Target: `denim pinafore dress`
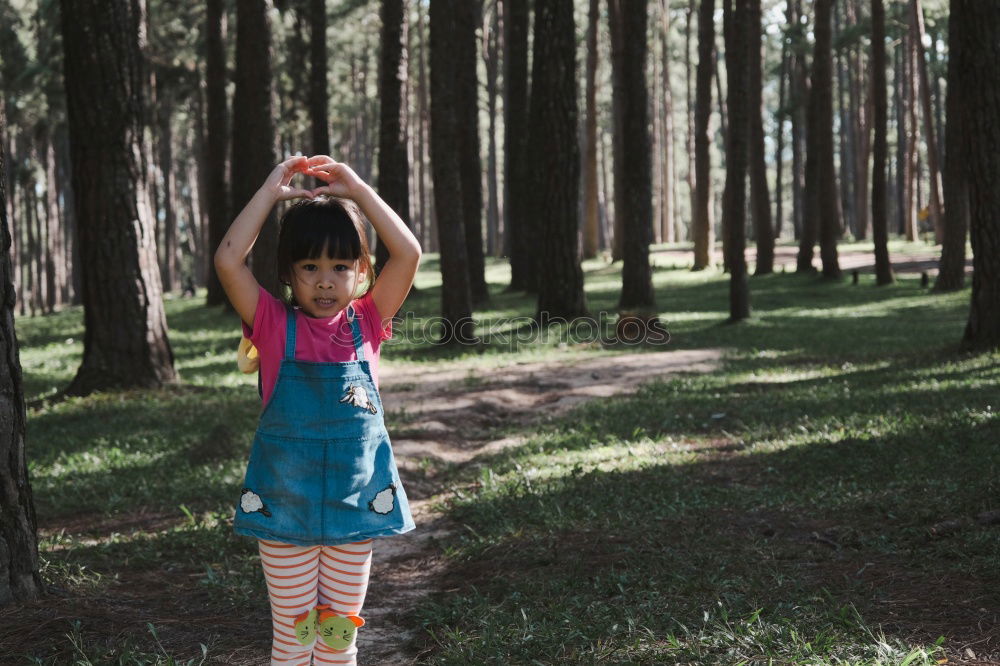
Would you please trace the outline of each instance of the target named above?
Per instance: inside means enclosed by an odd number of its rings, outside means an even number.
[[[383,407],[364,353],[359,325],[351,305],[345,313],[350,321],[357,360],[342,362],[312,362],[295,359],[296,327],[295,310],[287,309],[285,351],[273,393],[260,417],[234,522],[236,534],[298,545],[334,544],[404,533],[415,527],[398,474],[383,417]]]

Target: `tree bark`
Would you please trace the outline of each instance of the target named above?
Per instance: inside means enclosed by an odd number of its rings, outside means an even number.
[[[434,219],[434,211],[432,196],[428,193],[431,183],[428,173],[429,157],[428,137],[429,133],[428,90],[426,66],[426,54],[428,41],[424,25],[424,11],[418,2],[416,6],[418,20],[417,24],[418,40],[417,106],[416,110],[417,124],[417,166],[418,216],[422,245],[433,252],[437,250],[436,226]]]
[[[918,237],[918,220],[919,204],[917,195],[919,130],[917,125],[915,83],[915,53],[914,38],[913,34],[907,34],[902,41],[902,47],[904,91],[902,97],[905,120],[905,167],[903,171],[903,189],[905,234],[908,241],[915,241]]]
[[[730,321],[735,322],[750,317],[750,307],[745,248],[746,204],[746,178],[749,164],[752,103],[753,95],[749,89],[752,85],[752,49],[759,30],[759,20],[756,24],[752,17],[759,12],[759,0],[734,0],[723,0],[725,51],[727,78],[727,107],[729,118],[726,146],[726,180],[723,196],[723,232],[728,239],[724,249],[727,253],[726,262],[730,272],[729,298]]]
[[[459,133],[459,163],[462,188],[461,208],[465,227],[471,296],[474,304],[485,304],[490,298],[485,276],[485,265],[483,245],[483,214],[482,171],[480,152],[476,30],[479,22],[479,3],[464,1],[455,6],[457,31],[452,47],[454,61],[457,129]]]
[[[596,97],[596,73],[598,60],[597,45],[597,33],[599,25],[599,0],[589,0],[588,15],[588,26],[586,38],[587,52],[586,58],[585,127],[583,168],[584,172],[584,193],[583,258],[593,258],[597,256],[598,249],[599,229],[597,162],[597,120]]]
[[[328,120],[330,113],[327,75],[328,63],[326,32],[327,25],[326,0],[309,0],[310,41],[309,46],[310,61],[309,94],[309,105],[312,134],[312,146],[313,154],[328,154],[330,146]],[[403,0],[386,0],[383,4],[383,16],[387,13],[386,4],[391,4],[394,18],[396,12],[402,12]],[[383,18],[383,48],[386,48],[386,24]],[[408,211],[393,208],[401,215],[408,214]],[[402,20],[403,30],[402,39],[405,40],[405,20]],[[387,56],[383,53],[381,62],[385,63]],[[397,25],[393,30],[399,30]],[[382,97],[383,104],[386,99]],[[403,62],[405,66],[405,56]]]
[[[153,233],[152,213],[146,187],[144,158],[149,152],[143,137],[143,88],[146,83],[140,52],[142,17],[139,3],[120,0],[103,2],[63,0],[62,9],[66,86],[77,219],[81,221],[79,238],[82,264],[85,331],[83,363],[66,393],[80,395],[108,388],[155,387],[176,379],[166,325]]]
[[[612,38],[612,66],[615,71],[613,97],[620,120],[615,127],[615,141],[621,145],[617,152],[623,160],[616,163],[615,180],[616,212],[622,223],[622,289],[618,306],[620,310],[649,312],[655,305],[649,254],[652,217],[652,196],[650,142],[648,131],[646,72],[646,37],[647,13],[645,0],[630,0],[626,7],[624,0],[609,0],[610,33]]]
[[[511,271],[510,290],[536,291],[538,283],[535,256],[535,231],[526,224],[526,218],[530,213],[527,203],[531,190],[526,174],[529,167],[525,158],[525,141],[528,131],[528,35],[529,13],[527,0],[504,0],[505,53],[504,57],[505,119],[504,156],[505,208],[505,228],[508,234]]]
[[[931,89],[924,52],[923,41],[925,34],[923,9],[920,0],[911,0],[911,27],[914,37],[916,66],[920,88],[920,94],[930,182],[929,212],[937,243],[943,243],[943,227],[941,205],[943,200],[942,187],[942,178],[939,166],[933,106],[931,100]]]
[[[857,176],[857,185],[855,189],[855,208],[857,219],[855,232],[857,240],[867,239],[871,222],[869,212],[870,208],[868,183],[870,174],[869,163],[871,152],[871,109],[870,86],[866,84],[866,67],[862,48],[857,46],[851,62],[851,87],[855,108],[852,114],[855,120],[854,129],[857,140],[857,150],[855,154],[855,172]],[[851,0],[849,7],[849,15],[852,25],[858,25],[860,9],[856,4],[859,0]]]
[[[536,4],[532,61],[532,92],[529,105],[529,127],[528,144],[531,157],[531,182],[535,184],[529,225],[540,230],[540,260],[536,319],[543,325],[553,318],[571,319],[586,315],[580,254],[578,246],[580,167],[575,49],[575,31],[572,0],[552,0]],[[644,30],[637,41],[644,42]],[[639,68],[639,77],[646,70]]]
[[[486,221],[487,253],[491,256],[498,256],[500,233],[499,206],[497,182],[496,119],[497,113],[497,83],[499,72],[499,37],[498,33],[499,23],[498,13],[501,9],[499,0],[493,0],[492,6],[482,25],[483,33],[483,57],[486,74],[486,91],[488,115],[487,150],[487,166],[486,170],[487,190]]]
[[[966,240],[969,228],[969,186],[966,168],[968,163],[968,137],[972,132],[969,108],[971,101],[965,97],[970,85],[964,80],[973,64],[974,56],[969,48],[968,37],[960,30],[967,14],[961,11],[949,21],[948,33],[949,55],[947,69],[947,85],[944,164],[943,181],[944,208],[942,248],[935,291],[954,291],[964,287],[966,256]]]
[[[775,240],[780,239],[783,226],[784,208],[784,170],[785,122],[787,117],[786,106],[786,94],[790,65],[790,53],[786,39],[782,40],[781,63],[779,73],[779,92],[778,111],[775,115],[776,126],[775,135],[775,150],[774,155],[776,176],[775,181],[775,203],[774,236]],[[793,3],[789,2],[785,4],[790,7]]]
[[[225,36],[225,13],[223,0],[207,0],[205,31],[206,93],[206,136],[204,162],[208,224],[209,252],[213,254],[220,244],[229,226],[230,216],[227,188],[226,167],[229,142],[226,91],[226,68],[224,42]],[[206,306],[229,304],[214,268],[214,262],[208,262],[206,279],[207,285]]]
[[[832,79],[832,45],[831,36],[832,0],[816,0],[815,44],[811,85],[808,105],[805,207],[802,236],[797,263],[798,271],[812,271],[813,247],[817,233],[820,237],[822,272],[824,277],[835,279],[841,276],[837,254],[837,242],[841,229],[834,163]]]
[[[380,115],[379,133],[378,186],[381,197],[401,218],[410,227],[408,175],[410,168],[407,152],[407,107],[408,56],[406,52],[408,3],[403,0],[383,0],[381,7],[382,42],[379,81]],[[389,257],[385,244],[379,240],[376,250],[376,272],[380,273]]]
[[[968,0],[951,0],[951,16],[961,22],[960,50],[971,49],[962,54],[963,61],[973,57],[975,65],[969,67],[958,83],[963,97],[967,102],[968,122],[965,135],[966,147],[971,239],[973,254],[973,273],[970,311],[962,346],[971,350],[988,350],[1000,347],[1000,208],[1000,190],[996,187],[1000,174],[1000,153],[995,149],[1000,143],[1000,125],[995,121],[1000,115],[1000,41],[996,38],[1000,31],[1000,4]]]
[[[697,8],[696,4],[697,0],[690,0],[686,11],[685,32],[685,62],[686,136],[687,169],[686,178],[688,188],[690,212],[688,222],[686,239],[690,241],[693,237],[693,213],[696,207],[695,162],[695,102],[692,90],[691,35],[692,22]],[[682,239],[679,233],[678,240]]]
[[[677,238],[675,226],[675,163],[674,146],[673,99],[670,75],[670,52],[669,43],[670,21],[670,9],[668,0],[660,0],[660,23],[659,27],[661,50],[660,80],[662,91],[662,146],[661,161],[658,171],[663,201],[660,218],[661,236],[664,242],[675,242]]]
[[[760,0],[753,0],[747,7],[749,13],[746,17],[749,23],[744,32],[750,41],[746,46],[750,77],[748,94],[749,148],[749,171],[751,194],[751,208],[753,212],[753,224],[756,246],[756,276],[773,273],[775,243],[772,223],[765,151],[763,121],[764,107],[762,94],[763,84],[763,51]]]
[[[888,112],[885,41],[886,33],[883,0],[872,0],[872,89],[874,116],[873,169],[871,205],[873,238],[875,251],[876,285],[886,285],[894,282],[887,246],[888,232],[888,186],[887,174],[888,148],[887,143],[888,121]]]
[[[442,343],[470,343],[474,341],[471,295],[463,210],[461,205],[463,180],[460,176],[460,160],[461,138],[457,126],[458,97],[455,84],[454,47],[458,26],[455,16],[458,11],[457,5],[466,0],[435,0],[429,6],[430,39],[431,151],[442,279]]]
[[[804,230],[805,166],[805,154],[806,114],[809,92],[809,80],[807,74],[807,43],[805,37],[805,27],[800,20],[802,16],[801,0],[789,0],[789,23],[794,27],[790,32],[792,55],[790,79],[790,92],[792,148],[793,155],[792,172],[793,206],[792,221],[795,240],[800,240]]]
[[[271,32],[267,11],[268,0],[237,0],[235,92],[233,101],[231,185],[232,189],[232,203],[230,219],[248,202],[273,169],[276,162],[274,151],[275,129],[272,111]],[[275,261],[277,246],[277,228],[275,213],[270,211],[252,250],[252,270],[259,284],[273,294],[281,294]]]
[[[7,213],[6,186],[6,125],[4,104],[0,100],[0,294],[2,298],[0,329],[0,410],[0,493],[0,608],[10,603],[34,600],[43,594],[43,586],[39,571],[36,516],[25,453],[25,435],[26,413],[18,341],[14,322],[15,290],[13,282],[12,241]]]
[[[173,100],[175,93],[171,74],[161,71],[155,77],[158,102],[156,106],[157,138],[159,169],[162,181],[160,192],[163,214],[162,234],[161,267],[161,278],[164,291],[169,292],[177,289],[179,285],[179,259],[177,219],[177,212],[175,203],[176,187],[173,146],[172,118]]]
[[[712,79],[714,67],[713,49],[715,36],[714,27],[714,0],[701,0],[698,23],[698,61],[696,71],[695,138],[695,183],[696,193],[692,215],[692,233],[694,241],[693,270],[702,270],[712,266],[713,230],[710,171],[711,167],[709,125],[712,97]]]

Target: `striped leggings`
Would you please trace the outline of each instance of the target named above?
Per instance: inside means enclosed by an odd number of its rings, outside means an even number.
[[[346,616],[359,616],[365,598],[372,558],[372,539],[363,541],[330,546],[302,547],[288,544],[259,540],[259,550],[271,603],[273,636],[271,663],[283,666],[307,666],[311,663],[319,664],[355,665],[357,652],[355,640],[344,650],[333,650],[318,639],[310,645],[302,645],[295,637],[294,623],[296,617],[308,612],[320,604],[328,604],[333,612]]]

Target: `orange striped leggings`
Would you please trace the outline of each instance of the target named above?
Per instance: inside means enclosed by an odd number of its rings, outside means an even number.
[[[268,589],[272,613],[273,640],[271,657],[272,663],[284,666],[307,666],[311,664],[356,665],[357,648],[354,641],[344,650],[335,650],[328,647],[320,640],[308,646],[303,645],[295,638],[294,619],[321,604],[329,604],[334,612],[343,615],[359,615],[366,595],[372,556],[372,539],[332,546],[303,547],[287,544],[259,540],[259,549]]]

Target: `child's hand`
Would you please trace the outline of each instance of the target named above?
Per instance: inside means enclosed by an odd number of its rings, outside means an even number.
[[[348,165],[334,161],[331,157],[324,155],[319,155],[308,158],[309,166],[306,173],[326,182],[328,184],[312,190],[312,196],[326,195],[351,199],[355,199],[357,194],[365,187],[365,183]]]
[[[313,192],[307,189],[290,186],[290,181],[296,173],[307,173],[309,165],[306,156],[294,156],[277,165],[268,177],[261,189],[267,189],[274,197],[276,201],[281,201],[299,198],[313,198]]]

